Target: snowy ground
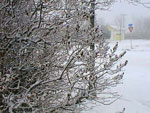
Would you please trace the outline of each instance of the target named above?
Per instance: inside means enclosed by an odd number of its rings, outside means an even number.
[[[116,113],[117,111],[121,111],[125,106],[125,113],[150,113],[150,40],[134,40],[132,41],[133,45],[133,49],[132,50],[130,44],[130,40],[126,40],[124,41],[120,41],[119,44],[119,51],[127,50],[127,53],[124,59],[126,59],[129,61],[128,65],[123,69],[125,69],[125,73],[124,77],[123,84],[118,86],[117,89],[117,90],[121,96],[122,95],[121,99],[120,99],[111,105],[107,106],[100,105],[89,111],[82,112],[85,113]],[[113,43],[115,42],[110,42]]]

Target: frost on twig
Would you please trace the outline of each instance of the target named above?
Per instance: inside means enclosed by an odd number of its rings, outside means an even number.
[[[118,43],[111,49],[106,41],[102,37],[101,28],[97,26],[91,27],[89,20],[91,14],[90,1],[82,0],[38,0],[40,1],[34,0],[2,0],[0,6],[0,79],[0,112],[4,113],[13,112],[13,110],[26,109],[31,110],[37,113],[51,113],[58,112],[63,113],[73,112],[82,109],[82,107],[86,101],[91,99],[105,105],[114,102],[119,96],[115,93],[109,92],[110,88],[114,87],[121,82],[124,74],[122,70],[127,63],[127,61],[120,63],[117,62],[125,55],[125,51],[117,56],[116,52],[118,47]],[[90,48],[91,44],[95,44],[95,50],[92,52]],[[93,98],[93,94],[99,95],[100,97]],[[108,5],[111,3],[99,4],[100,5]],[[91,67],[95,67],[92,70]]]

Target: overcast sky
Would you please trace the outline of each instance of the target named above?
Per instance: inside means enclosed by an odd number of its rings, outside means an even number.
[[[107,23],[113,24],[115,18],[122,14],[123,14],[127,15],[125,16],[126,24],[130,23],[134,23],[134,20],[137,18],[141,18],[141,19],[145,17],[149,17],[148,16],[150,17],[150,8],[148,8],[146,8],[142,5],[134,5],[124,0],[121,0],[121,2],[114,3],[110,8],[109,11],[103,11],[97,10],[96,13],[97,17],[97,21],[98,21],[102,20],[99,18],[103,18],[106,24]],[[150,1],[150,0],[142,0],[143,2],[146,1],[144,2],[148,2],[150,3]],[[150,5],[149,3],[149,7],[150,7]]]

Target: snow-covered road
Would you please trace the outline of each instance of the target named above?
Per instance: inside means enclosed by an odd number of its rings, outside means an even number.
[[[114,103],[108,106],[105,106],[101,105],[94,108],[89,111],[83,112],[86,113],[116,113],[117,111],[121,111],[125,106],[125,113],[150,113],[150,40],[133,40],[133,49],[129,49],[131,48],[130,44],[130,40],[119,41],[119,51],[127,50],[127,53],[124,59],[126,59],[129,61],[128,65],[123,69],[125,69],[125,73],[122,86],[121,84],[116,88],[120,95],[122,95],[122,98]],[[110,42],[113,43],[115,42]]]

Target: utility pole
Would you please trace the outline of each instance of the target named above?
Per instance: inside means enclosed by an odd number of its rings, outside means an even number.
[[[121,39],[124,38],[124,35],[122,35],[126,32],[124,31],[125,27],[125,18],[126,14],[120,14],[120,23],[119,21],[120,26],[119,24],[120,30],[120,37]],[[123,38],[121,38],[121,37],[122,37]]]
[[[121,14],[122,20],[122,25],[123,33],[125,36],[125,23],[126,19],[125,21],[126,14]],[[123,38],[125,37],[124,35]]]

